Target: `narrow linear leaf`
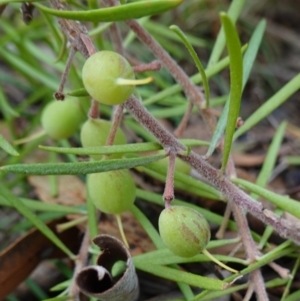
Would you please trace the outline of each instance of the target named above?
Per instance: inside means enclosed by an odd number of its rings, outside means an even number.
[[[121,145],[116,145],[96,147],[74,148],[52,147],[42,146],[38,146],[42,149],[48,151],[66,154],[85,155],[100,155],[122,153],[135,153],[153,151],[162,149],[162,147],[159,143],[153,142],[147,142],[145,143],[140,143]],[[179,141],[188,146],[199,146],[208,145],[208,142],[194,139],[182,139]]]
[[[181,91],[182,91],[182,87],[178,84],[174,84],[174,85],[165,89],[164,90],[153,95],[144,101],[143,100],[144,105],[149,105],[157,102],[173,95]],[[210,67],[205,70],[206,76],[208,78],[210,78],[228,66],[229,62],[229,58],[228,56],[218,62],[214,65]],[[190,80],[195,84],[200,84],[202,81],[201,75],[198,73],[190,77]],[[247,48],[245,44],[242,48],[242,53],[244,53]]]
[[[139,222],[146,232],[156,247],[156,248],[160,249],[165,248],[165,246],[157,230],[142,211],[136,206],[132,206],[131,211],[135,217]]]
[[[230,59],[230,98],[228,116],[226,127],[222,165],[221,170],[225,172],[226,167],[230,153],[233,137],[235,131],[237,118],[238,118],[239,114],[241,100],[242,90],[243,67],[242,60],[241,45],[239,39],[238,34],[235,27],[229,17],[225,13],[221,13],[220,15],[226,38],[227,46]]]
[[[5,94],[4,93],[2,88],[0,85],[0,109],[2,113],[5,117],[7,119],[13,117],[19,117],[18,111],[17,113],[10,105]]]
[[[208,67],[211,67],[217,63],[224,49],[226,41],[225,40],[224,30],[223,27],[222,27],[218,34],[217,38],[210,56],[208,64]],[[233,0],[231,3],[227,13],[234,24],[236,20],[237,20],[239,16],[246,1],[247,0]]]
[[[84,97],[89,96],[89,95],[86,89],[84,88],[79,89],[73,90],[67,93],[67,95],[77,97]]]
[[[19,156],[19,154],[11,145],[0,133],[0,146],[4,151],[13,156]]]
[[[68,214],[86,214],[87,212],[85,208],[83,207],[66,206],[57,204],[45,203],[35,200],[27,199],[23,198],[19,198],[19,201],[23,203],[28,209],[44,212],[56,212]],[[12,204],[9,202],[4,198],[0,196],[0,204],[1,206],[5,206],[12,207]]]
[[[218,121],[212,137],[211,142],[207,151],[206,155],[205,155],[207,158],[211,156],[215,150],[225,130],[228,117],[229,108],[229,104],[230,96],[228,96],[228,98],[223,109],[220,117]]]
[[[141,17],[159,14],[172,9],[176,7],[181,4],[184,0],[149,0],[147,1],[143,1],[135,2],[123,5],[111,7],[92,10],[82,11],[65,11],[52,9],[45,6],[39,4],[35,4],[38,8],[45,12],[62,18],[76,20],[80,21],[103,22],[123,21],[124,20],[141,18]]]
[[[262,120],[276,109],[287,100],[288,100],[290,96],[294,94],[296,91],[300,89],[300,73],[292,79],[274,95],[270,98],[254,112],[236,132],[234,135],[234,140],[246,132]]]
[[[279,150],[283,140],[285,131],[287,124],[286,120],[280,124],[280,125],[277,130],[275,135],[269,147],[267,154],[260,172],[257,178],[256,183],[258,185],[262,187],[265,187],[270,177],[275,165],[278,153]]]
[[[287,156],[284,158],[287,163],[291,165],[300,165],[300,156]]]
[[[150,262],[156,265],[162,265],[179,264],[197,262],[211,262],[211,259],[203,254],[199,254],[191,257],[182,257],[175,255],[168,249],[164,245],[164,248],[146,253],[133,258],[134,263],[142,264],[142,262]],[[242,264],[246,266],[248,265],[247,261],[242,259],[230,256],[213,254],[217,259],[221,261],[232,262]]]
[[[54,233],[54,232],[50,230],[48,226],[42,221],[28,208],[14,195],[1,183],[0,184],[0,196],[2,196],[7,202],[11,203],[16,210],[23,216],[27,219],[49,239],[59,248],[72,259],[76,257],[75,256],[63,243]]]
[[[257,185],[242,179],[234,178],[236,179],[231,179],[231,181],[242,186],[244,188],[266,199],[283,210],[290,213],[291,214],[299,219],[300,219],[300,202],[290,198],[287,196],[283,196],[276,193],[270,191]]]
[[[85,162],[71,163],[54,163],[22,164],[7,165],[0,168],[0,171],[10,172],[23,174],[38,175],[70,175],[85,174],[103,172],[113,170],[123,169],[127,169],[151,163],[161,159],[165,157],[164,153],[163,155],[156,155],[152,156],[123,159],[118,159],[98,161]]]
[[[193,47],[185,35],[182,31],[178,26],[173,25],[169,28],[173,31],[178,35],[185,46],[188,50],[196,65],[201,76],[206,98],[206,107],[209,107],[210,91],[208,82],[205,71],[197,54]]]
[[[0,0],[0,4],[4,4],[15,3],[30,2],[40,2],[44,0]]]
[[[153,264],[148,262],[148,263],[143,262],[143,264],[136,264],[136,268],[154,275],[160,277],[174,281],[179,282],[185,283],[192,286],[200,287],[205,289],[216,290],[223,290],[229,286],[229,284],[220,280],[212,278],[204,277],[187,272],[181,271],[171,268],[163,266]]]
[[[265,30],[266,26],[266,21],[264,20],[258,24],[253,33],[251,37],[245,53],[243,59],[243,90],[247,82],[259,48],[260,47]],[[208,150],[206,156],[209,157],[213,153],[223,134],[226,127],[229,105],[229,96],[224,107],[221,115],[219,119],[215,130]]]
[[[266,21],[262,19],[256,27],[249,41],[247,49],[244,55],[243,62],[243,90],[249,78],[251,70],[253,66],[256,57],[264,35],[266,28]]]
[[[203,296],[204,297],[197,298],[199,297],[194,298],[193,301],[205,301],[218,300],[223,299],[225,295],[228,295],[242,290],[246,290],[249,286],[249,282],[244,284],[239,285],[235,285],[223,291],[211,291]],[[284,279],[280,278],[275,278],[275,279],[264,283],[265,287],[268,288],[283,286],[287,283],[287,278]],[[288,300],[283,300],[286,301]]]
[[[300,300],[300,290],[298,290],[292,293],[283,300],[285,301],[296,301]]]
[[[43,70],[37,69],[36,69],[27,62],[21,59],[21,57],[10,51],[8,51],[4,48],[0,48],[0,53],[1,55],[14,69],[19,71],[28,77],[32,77],[35,80],[54,90],[56,90],[59,84],[59,81],[53,76],[48,76]]]

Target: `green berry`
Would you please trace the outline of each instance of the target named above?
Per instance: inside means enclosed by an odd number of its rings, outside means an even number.
[[[106,142],[110,132],[111,126],[111,122],[106,120],[100,119],[94,119],[90,118],[83,125],[81,129],[80,135],[81,141],[83,147],[89,147],[104,146]],[[119,127],[115,137],[114,144],[116,145],[123,144],[127,143],[125,134],[123,132]],[[102,155],[91,155],[92,158],[99,161],[102,157]],[[119,157],[118,155],[114,155],[113,158]]]
[[[115,52],[109,51],[101,51],[94,54],[87,59],[83,67],[82,76],[83,84],[90,95],[96,100],[101,103],[109,105],[116,105],[125,102],[134,91],[134,86],[130,85],[121,85],[117,83],[118,79],[127,79],[131,80],[135,78],[133,70],[131,66],[125,58]]]
[[[53,101],[48,104],[43,110],[41,118],[41,122],[42,126],[46,132],[49,136],[55,139],[64,139],[68,138],[74,134],[78,130],[83,119],[83,113],[81,109],[79,101],[75,99],[68,98],[63,101]]]
[[[210,228],[208,223],[202,215],[192,208],[181,206],[170,206],[162,211],[159,218],[159,231],[162,239],[166,246],[176,255],[183,257],[192,257],[202,252],[206,247],[210,239]]]
[[[105,213],[112,214],[119,214],[125,211],[130,209],[134,202],[136,194],[135,184],[128,170],[115,170],[107,172],[90,174],[87,179],[87,189],[90,197],[96,207],[101,211]]]

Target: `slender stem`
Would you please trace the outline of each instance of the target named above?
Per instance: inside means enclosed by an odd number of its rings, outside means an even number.
[[[227,202],[225,212],[224,211],[222,222],[216,234],[214,235],[219,239],[223,239],[224,237],[225,232],[227,228],[231,213],[231,207],[229,202]]]
[[[129,20],[125,22],[136,34],[139,39],[152,51],[161,62],[162,64],[182,87],[188,99],[194,103],[197,107],[201,113],[210,131],[213,132],[215,127],[216,123],[215,117],[211,114],[205,109],[206,103],[202,93],[199,88],[195,86],[183,70],[172,58],[161,46],[159,43],[154,40],[151,36],[139,23],[134,20]]]
[[[72,63],[73,60],[76,52],[76,50],[72,47],[69,53],[69,55],[65,66],[65,70],[63,71],[59,87],[57,92],[54,93],[54,98],[57,100],[64,100],[65,98],[65,96],[63,92],[64,88]]]
[[[201,251],[203,252],[202,253],[214,262],[225,269],[231,272],[238,274],[239,272],[236,270],[229,267],[221,262],[205,249]]]
[[[124,51],[124,47],[123,49],[121,34],[118,26],[116,23],[112,23],[110,27],[109,28],[110,36],[114,46],[115,51],[119,53],[120,55],[124,56],[125,52]]]
[[[181,143],[156,120],[147,110],[140,102],[140,101],[133,96],[131,96],[125,103],[125,108],[133,115],[135,119],[151,133],[155,136],[167,152],[172,151],[178,154],[188,149]]]
[[[116,107],[113,117],[112,125],[110,129],[110,132],[105,145],[113,145],[114,143],[115,136],[122,119],[124,107],[124,104],[121,104]]]
[[[164,192],[163,194],[163,198],[165,202],[165,206],[166,208],[169,207],[171,202],[174,198],[174,179],[175,167],[176,153],[169,152],[169,158],[167,174]]]
[[[188,122],[192,112],[193,106],[194,106],[192,102],[189,102],[188,107],[180,123],[177,128],[174,132],[174,136],[178,138],[182,136],[183,133],[186,128]]]
[[[253,283],[250,283],[246,292],[245,297],[244,295],[243,301],[249,301],[251,298],[254,292],[254,287]]]
[[[72,281],[68,289],[69,290],[69,294],[72,296],[74,301],[80,300],[79,296],[80,292],[75,280],[75,279],[77,275],[82,269],[82,268],[86,266],[87,261],[88,257],[88,251],[90,244],[90,237],[88,229],[87,231],[86,229],[81,245],[76,262],[76,264],[74,272]]]
[[[99,105],[98,101],[97,101],[93,99],[92,98],[91,104],[88,115],[90,118],[95,119],[99,118]]]
[[[139,73],[149,71],[157,71],[161,69],[161,63],[158,61],[156,60],[148,64],[140,64],[133,67],[133,69],[135,73]]]
[[[89,57],[90,56],[97,52],[97,50],[94,45],[90,38],[85,34],[80,34],[80,37],[82,42],[85,46],[88,52]]]
[[[120,233],[120,234],[125,245],[129,250],[129,245],[125,235],[122,223],[120,214],[116,214],[115,216],[117,221],[118,226]]]

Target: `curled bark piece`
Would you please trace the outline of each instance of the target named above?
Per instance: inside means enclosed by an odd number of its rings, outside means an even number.
[[[99,235],[94,239],[94,243],[101,248],[102,251],[97,260],[97,266],[90,266],[85,268],[80,271],[76,278],[77,285],[84,294],[93,297],[98,298],[104,301],[133,301],[137,299],[139,294],[139,289],[137,277],[130,253],[123,243],[114,237],[109,235]],[[115,263],[120,261],[126,262],[126,271],[117,278],[113,278],[111,275],[111,271]]]

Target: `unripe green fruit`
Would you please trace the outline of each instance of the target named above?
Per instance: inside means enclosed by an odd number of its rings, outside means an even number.
[[[68,138],[74,134],[78,130],[83,119],[83,113],[81,110],[80,104],[78,100],[69,98],[62,101],[53,101],[48,104],[43,110],[41,118],[41,122],[42,126],[46,132],[49,136],[55,139],[63,139]]]
[[[202,215],[192,208],[181,206],[170,206],[162,211],[159,218],[159,231],[162,239],[166,246],[176,255],[183,257],[191,257],[197,255],[205,249],[210,239],[210,228],[208,223]]]
[[[100,119],[94,119],[90,118],[83,125],[81,129],[80,136],[81,142],[83,147],[89,147],[104,146],[106,142],[110,132],[111,126],[111,122],[106,120]],[[114,145],[125,144],[127,143],[125,134],[123,132],[119,127],[114,138]],[[91,155],[92,158],[99,161],[102,157],[102,155]],[[119,157],[117,154],[112,156],[114,158]]]
[[[94,54],[87,59],[83,67],[82,76],[83,84],[90,95],[96,100],[101,103],[109,105],[116,105],[125,102],[134,91],[134,86],[130,85],[121,85],[117,83],[118,79],[129,79],[131,80],[135,78],[133,70],[131,66],[125,58],[115,52],[109,51],[101,51]]]
[[[136,194],[136,189],[135,184],[128,170],[113,170],[115,171],[104,172],[100,173],[90,174],[87,179],[87,187],[89,195],[95,206],[101,211],[105,213],[112,214],[119,214],[131,208],[134,202]]]

